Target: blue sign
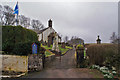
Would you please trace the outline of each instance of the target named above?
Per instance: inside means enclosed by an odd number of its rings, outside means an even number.
[[[32,54],[37,54],[37,46],[34,42],[32,45]]]

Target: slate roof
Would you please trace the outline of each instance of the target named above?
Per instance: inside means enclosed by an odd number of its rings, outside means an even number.
[[[40,34],[41,33],[48,29],[50,27],[40,30]]]
[[[33,31],[34,31],[38,34],[40,34],[49,28],[49,27],[46,28],[41,30],[37,30],[33,29]],[[62,38],[58,35],[58,36],[60,39]]]
[[[34,31],[38,34],[40,34],[49,28],[50,27],[40,30],[32,30]]]

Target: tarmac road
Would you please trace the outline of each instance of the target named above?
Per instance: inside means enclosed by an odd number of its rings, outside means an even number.
[[[69,50],[65,55],[61,57],[61,59],[60,61],[60,57],[56,57],[54,61],[48,64],[47,63],[47,67],[41,71],[40,72],[36,72],[30,73],[22,77],[25,78],[103,78],[103,76],[100,72],[96,70],[92,70],[87,68],[76,68],[75,62],[75,58],[74,56],[75,50]]]

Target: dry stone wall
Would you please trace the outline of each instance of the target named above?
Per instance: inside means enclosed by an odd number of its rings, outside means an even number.
[[[42,56],[43,55],[37,54],[32,54],[28,56],[28,69],[29,71],[33,71],[37,70],[38,71],[43,69]]]

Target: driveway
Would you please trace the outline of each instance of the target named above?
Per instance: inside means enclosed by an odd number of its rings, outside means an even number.
[[[103,78],[103,76],[100,72],[96,70],[92,70],[87,68],[76,68],[75,63],[75,58],[74,56],[75,50],[69,50],[63,57],[62,55],[60,60],[60,57],[56,57],[54,61],[48,64],[47,65],[42,71],[38,72],[33,72],[28,74],[22,77],[25,78]]]

